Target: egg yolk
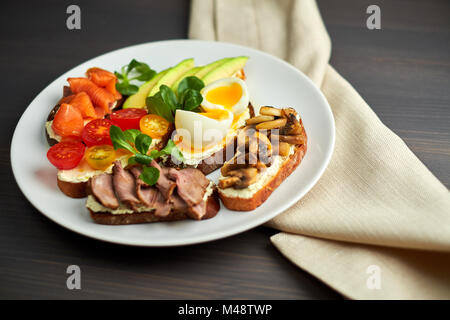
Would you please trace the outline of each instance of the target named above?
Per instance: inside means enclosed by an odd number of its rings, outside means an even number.
[[[208,92],[206,95],[206,100],[214,104],[221,105],[228,109],[235,105],[242,97],[242,87],[237,83],[232,83],[231,85],[218,87],[210,90]]]
[[[199,114],[212,119],[219,120],[223,120],[228,118],[229,114],[229,113],[224,110],[218,109],[214,110],[210,110],[206,112],[202,113],[199,113]]]

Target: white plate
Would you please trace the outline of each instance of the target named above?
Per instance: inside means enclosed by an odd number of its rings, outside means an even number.
[[[21,117],[13,136],[11,148],[11,161],[14,175],[20,188],[28,200],[41,212],[55,222],[73,231],[93,238],[116,243],[140,246],[169,246],[193,244],[222,238],[242,232],[264,223],[282,212],[299,200],[310,190],[320,177],[328,164],[332,154],[335,138],[334,120],[330,107],[322,94],[306,76],[289,64],[268,54],[246,47],[225,43],[189,40],[175,40],[142,44],[125,48],[111,52],[85,62],[62,75],[45,88],[32,102]],[[267,105],[295,108],[302,117],[308,136],[308,150],[304,159],[300,165],[280,186],[263,205],[251,212],[240,212],[230,211],[222,206],[217,216],[213,219],[202,221],[187,220],[176,222],[118,226],[108,226],[96,224],[92,221],[84,204],[85,200],[70,199],[60,192],[56,184],[56,169],[47,161],[46,154],[48,147],[44,134],[44,123],[49,112],[62,95],[62,89],[68,77],[82,76],[87,69],[95,66],[114,71],[125,65],[133,58],[148,63],[154,70],[161,70],[174,65],[185,58],[194,57],[197,65],[206,64],[219,58],[245,55],[250,57],[245,69],[251,102],[256,106]],[[217,180],[218,171],[209,176]]]

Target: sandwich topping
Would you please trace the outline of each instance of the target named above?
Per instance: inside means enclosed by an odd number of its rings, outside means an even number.
[[[214,184],[207,179],[199,170],[193,168],[179,169],[161,167],[154,161],[150,164],[160,172],[157,182],[153,187],[147,184],[139,178],[143,168],[138,165],[125,169],[118,160],[114,165],[113,174],[105,173],[93,177],[89,184],[90,193],[85,206],[94,212],[107,212],[113,214],[132,214],[138,212],[154,212],[155,216],[164,217],[174,213],[184,213],[192,219],[199,220],[206,215],[206,201],[212,194],[214,190]]]
[[[238,137],[236,154],[232,159],[225,163],[221,170],[221,176],[219,179],[219,187],[220,193],[230,197],[251,198],[258,190],[262,189],[271,178],[276,175],[285,162],[295,153],[295,146],[306,143],[302,125],[300,124],[299,117],[295,110],[291,108],[283,109],[279,109],[272,107],[262,107],[259,115],[251,118],[246,121],[247,126],[242,130]]]

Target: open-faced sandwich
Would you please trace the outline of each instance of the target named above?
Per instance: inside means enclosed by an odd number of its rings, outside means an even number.
[[[307,136],[300,118],[295,110],[291,108],[279,109],[272,107],[262,107],[259,115],[251,118],[246,121],[247,126],[239,133],[237,144],[237,150],[234,157],[226,162],[221,169],[221,175],[219,179],[219,194],[222,201],[228,209],[242,211],[250,211],[262,204],[270,195],[295,169],[300,163],[307,150]]]
[[[67,79],[69,86],[64,87],[63,97],[51,111],[44,127],[50,147],[46,157],[58,170],[57,177],[59,189],[67,195],[74,198],[87,197],[86,206],[95,222],[103,224],[127,224],[187,219],[202,220],[214,217],[219,210],[219,195],[227,209],[243,211],[252,210],[265,201],[276,187],[297,167],[306,151],[306,134],[300,118],[293,108],[262,107],[257,117],[251,103],[243,69],[248,57],[223,58],[203,66],[194,66],[194,59],[186,59],[173,67],[157,72],[144,63],[134,60],[114,73],[98,68],[90,68],[84,77]],[[218,187],[205,176],[222,166]]]

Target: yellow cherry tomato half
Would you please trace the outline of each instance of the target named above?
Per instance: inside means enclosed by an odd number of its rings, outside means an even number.
[[[105,169],[113,163],[116,158],[116,152],[112,146],[108,145],[99,145],[93,146],[87,149],[85,154],[85,158],[88,164],[94,169],[101,170]]]
[[[169,122],[162,117],[154,114],[149,114],[144,116],[140,120],[140,129],[143,133],[148,135],[152,138],[158,139],[163,137],[167,132],[169,128]]]

